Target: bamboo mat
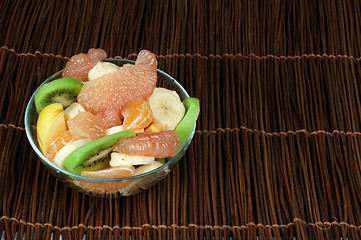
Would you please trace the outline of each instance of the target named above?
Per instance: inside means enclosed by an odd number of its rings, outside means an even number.
[[[0,2],[0,136],[0,231],[6,239],[48,239],[52,237],[56,239],[109,239],[231,239],[294,239],[357,239],[361,238],[361,79],[361,31],[360,22],[361,4],[357,1],[280,1],[272,4],[267,1],[112,1],[15,1]],[[135,59],[138,50],[145,48],[156,53],[160,69],[175,77],[191,95],[201,99],[201,112],[194,139],[179,165],[161,182],[149,190],[134,196],[115,199],[101,199],[77,193],[56,179],[43,167],[28,143],[24,129],[24,115],[27,102],[35,89],[51,74],[61,69],[73,54],[86,51],[92,47],[102,47],[113,57]]]

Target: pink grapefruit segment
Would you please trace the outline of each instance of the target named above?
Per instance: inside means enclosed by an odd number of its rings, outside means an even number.
[[[88,53],[82,53],[75,55],[67,62],[65,67],[62,73],[62,77],[65,78],[73,78],[83,82],[86,82],[88,79],[88,72],[99,62],[104,60],[107,56],[106,52],[102,49],[95,49],[93,48],[88,51]]]
[[[114,151],[131,155],[135,155],[152,156],[159,158],[172,157],[178,153],[179,144],[178,134],[171,130],[159,132],[151,133],[146,133],[140,134],[135,137],[125,139],[120,141],[114,145],[113,150]]]
[[[103,113],[98,114],[96,115],[107,129],[112,127],[117,126],[122,124],[122,122],[118,114],[118,112],[112,109],[111,109],[109,110],[108,110]]]
[[[102,113],[110,109],[120,112],[123,107],[134,100],[146,100],[153,92],[156,86],[157,78],[157,61],[154,54],[146,50],[142,50],[139,54],[135,64],[126,64],[117,71],[110,73],[91,81],[86,82],[78,96],[78,101],[86,110],[96,114]]]
[[[70,119],[68,122],[69,129],[74,139],[86,138],[94,140],[105,136],[105,132],[106,126],[102,123],[98,117],[87,111],[83,112],[81,112],[77,114],[74,118]]]

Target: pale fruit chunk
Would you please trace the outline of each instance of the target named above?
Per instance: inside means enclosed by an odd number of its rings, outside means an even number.
[[[111,153],[111,157],[110,166],[114,167],[119,166],[123,166],[140,165],[149,164],[154,162],[155,158],[155,157],[150,156],[130,155],[122,153]]]
[[[122,125],[118,125],[120,126],[115,126],[105,130],[106,136],[116,133],[126,130],[126,128]]]
[[[98,62],[88,73],[88,80],[91,81],[109,73],[119,70],[120,67],[113,63],[107,62]]]
[[[43,154],[45,154],[50,144],[58,138],[62,134],[66,131],[66,126],[63,107],[60,103],[54,103],[45,107],[40,113],[37,123],[37,136],[40,148]]]
[[[149,97],[148,101],[152,112],[153,120],[153,124],[161,131],[174,130],[178,124],[182,119],[185,113],[185,108],[178,95],[175,91],[170,90],[163,88],[155,88],[153,94]]]
[[[73,118],[80,112],[85,112],[85,110],[82,106],[82,105],[76,102],[74,102],[68,107],[64,110],[64,114],[66,122]]]
[[[60,167],[63,168],[65,168],[64,163],[65,160],[73,151],[91,141],[91,139],[79,139],[72,142],[68,143],[63,147],[59,150],[59,152],[55,155],[54,162],[56,164]]]
[[[129,128],[128,128],[123,125],[118,125],[120,126],[116,126],[106,129],[105,132],[107,136],[112,134],[127,130],[129,130]],[[139,129],[141,130],[135,130],[135,133],[143,133],[144,131],[144,129]]]
[[[134,175],[138,175],[151,171],[160,167],[163,165],[162,163],[158,161],[154,161],[153,163],[149,164],[143,165],[135,169],[134,174]]]

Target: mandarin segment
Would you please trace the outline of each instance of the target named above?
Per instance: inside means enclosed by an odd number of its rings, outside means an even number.
[[[152,121],[152,116],[149,104],[146,101],[142,100],[134,100],[128,104],[122,109],[121,113],[124,117],[124,122],[123,124],[126,128],[136,130],[144,129],[150,125]]]
[[[135,169],[132,165],[128,167],[111,167],[96,171],[82,171],[81,174],[82,176],[94,178],[103,178],[107,179],[112,178],[121,178],[130,177],[134,176]],[[129,181],[109,182],[95,182],[81,181],[77,184],[85,189],[94,193],[101,193],[120,190],[128,186],[130,183]]]
[[[75,139],[74,138],[71,133],[70,130],[68,130],[61,135],[53,142],[50,144],[45,155],[45,156],[48,160],[53,161],[55,157],[55,156],[59,151],[62,148],[68,143]]]

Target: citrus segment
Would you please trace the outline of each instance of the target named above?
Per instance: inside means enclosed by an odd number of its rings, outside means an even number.
[[[121,140],[113,146],[113,151],[114,151],[131,155],[153,156],[158,158],[171,157],[175,156],[178,152],[179,142],[178,136],[175,132],[171,130],[160,132],[139,134],[138,136],[126,139]]]
[[[40,113],[37,123],[37,136],[39,145],[41,150],[43,154],[45,154],[50,144],[57,138],[66,131],[66,127],[63,106],[59,103],[54,103],[45,107]]]
[[[143,100],[134,100],[128,104],[122,109],[121,113],[124,117],[124,123],[123,125],[129,129],[138,130],[143,129],[147,127],[151,124],[152,120],[151,112],[149,104]]]
[[[69,130],[74,137],[74,139],[87,138],[94,140],[102,137],[105,136],[105,131],[106,127],[101,123],[98,117],[87,111],[83,112],[80,112],[73,118],[68,121]]]
[[[121,178],[130,177],[134,175],[134,170],[136,169],[132,166],[122,166],[120,167],[109,167],[101,170],[93,171],[82,171],[81,174],[82,176],[94,178],[101,178],[106,179],[117,178]]]
[[[55,141],[50,144],[45,154],[45,156],[48,160],[53,161],[55,156],[61,148],[63,148],[66,144],[70,142],[74,139],[70,131],[68,129],[67,131],[60,135]]]
[[[121,125],[122,123],[122,122],[118,114],[118,112],[112,109],[108,110],[107,110],[103,113],[102,113],[95,115],[100,119],[101,123],[105,126],[106,129],[111,128],[115,126]]]
[[[81,174],[82,176],[94,178],[103,178],[107,179],[112,178],[122,178],[135,176],[134,175],[135,170],[133,166],[128,166],[130,167],[122,167],[106,168],[102,170],[94,171],[82,171]],[[119,182],[98,182],[82,181],[78,184],[85,189],[94,193],[102,193],[110,191],[116,191],[124,188],[128,186],[130,183],[129,181]]]
[[[141,99],[145,100],[152,94],[155,88],[157,80],[157,62],[154,54],[146,50],[142,50],[139,54],[135,64],[125,64],[117,71],[105,75],[91,81],[86,82],[78,96],[78,102],[82,104],[85,109],[95,114],[101,113],[109,109],[113,109],[118,112],[131,101]]]
[[[67,78],[73,78],[83,82],[86,82],[88,79],[88,72],[99,62],[103,61],[107,56],[106,52],[102,49],[95,49],[93,48],[88,51],[88,53],[82,53],[75,55],[67,62],[65,67],[62,73],[62,77]]]

